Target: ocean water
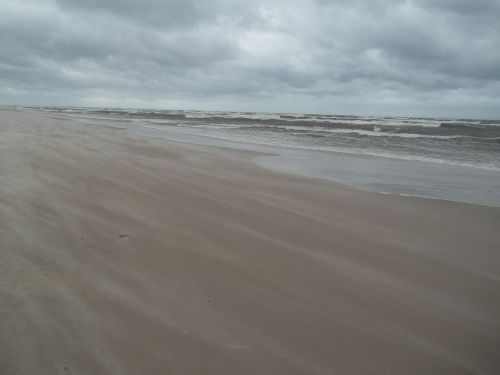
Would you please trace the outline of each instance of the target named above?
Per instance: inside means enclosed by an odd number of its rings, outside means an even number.
[[[240,112],[181,111],[101,108],[49,107],[23,107],[22,110],[33,110],[47,112],[57,116],[68,117],[85,121],[107,121],[127,123],[159,130],[168,130],[182,133],[199,135],[223,140],[300,149],[377,156],[402,160],[411,160],[471,167],[489,170],[500,171],[500,120],[427,118],[301,114]]]

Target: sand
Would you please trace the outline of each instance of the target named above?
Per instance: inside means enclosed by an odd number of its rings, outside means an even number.
[[[204,146],[188,145],[130,135],[125,129],[86,125],[35,114],[0,111],[0,374],[455,374],[500,374],[500,208],[356,191],[336,183],[271,172],[251,162],[256,153]]]

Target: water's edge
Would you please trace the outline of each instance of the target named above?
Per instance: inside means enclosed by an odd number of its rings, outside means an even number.
[[[257,152],[263,154],[252,159],[257,165],[279,172],[333,181],[358,189],[386,194],[420,197],[500,207],[500,172],[496,171],[465,166],[445,164],[413,160],[395,159],[379,156],[354,154],[331,151],[307,150],[274,145],[273,146],[247,142],[220,139],[201,134],[190,134],[166,127],[158,128],[146,126],[136,122],[122,122],[105,119],[88,119],[70,118],[70,120],[90,125],[119,127],[135,135],[164,139],[169,141],[200,145],[222,147]],[[39,112],[40,115],[62,119],[54,114]]]
[[[159,130],[132,125],[127,128],[135,134],[157,137],[176,142],[209,146],[214,146],[262,153],[264,155],[253,158],[253,162],[262,167],[279,172],[292,174],[310,178],[317,178],[337,182],[357,189],[387,194],[436,199],[492,206],[500,206],[500,173],[492,171],[463,166],[457,166],[420,161],[400,160],[374,156],[348,154],[339,152],[332,152],[301,150],[276,146],[272,147],[258,144],[216,139],[199,135],[185,134],[165,129]]]

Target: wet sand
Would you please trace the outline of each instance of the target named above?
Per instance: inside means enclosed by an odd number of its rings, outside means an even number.
[[[500,366],[500,208],[380,194],[358,191],[330,182],[277,173],[258,166],[251,161],[256,153],[204,146],[187,145],[130,135],[125,129],[84,125],[33,114],[0,111],[0,374],[499,374]]]

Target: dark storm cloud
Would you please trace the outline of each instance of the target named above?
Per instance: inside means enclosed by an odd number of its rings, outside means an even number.
[[[231,17],[243,23],[248,22],[253,22],[256,18],[254,13],[256,9],[251,2],[241,2],[229,0],[214,0],[210,1],[192,0],[152,0],[140,2],[132,0],[109,0],[105,1],[95,0],[82,1],[78,0],[57,0],[58,6],[68,11],[85,11],[94,14],[98,13],[122,17],[136,24],[141,24],[145,26],[165,29],[194,27],[200,24],[215,22],[222,17]]]
[[[496,17],[500,14],[500,1],[432,0],[397,1],[393,0],[287,0],[249,1],[227,0],[204,1],[198,0],[25,0],[0,0],[0,101],[7,103],[22,103],[224,108],[289,111],[355,112],[400,113],[500,116],[500,27]]]

